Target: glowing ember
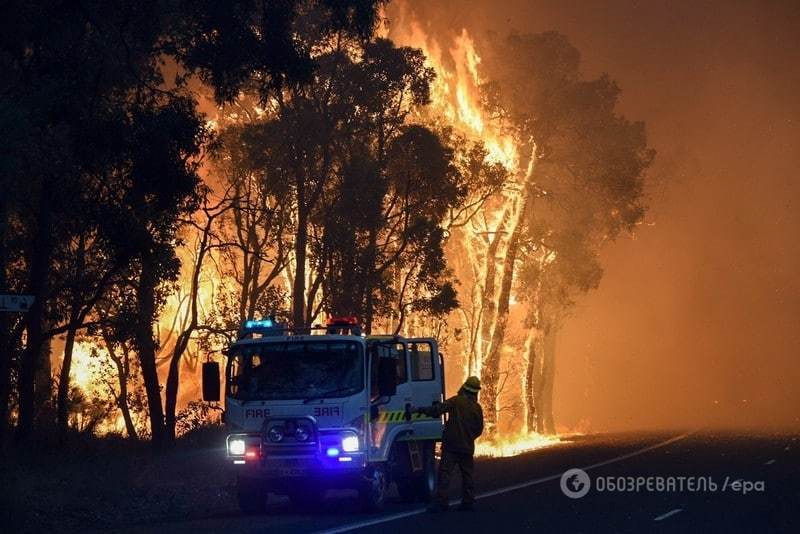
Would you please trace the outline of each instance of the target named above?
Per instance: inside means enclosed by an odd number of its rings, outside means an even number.
[[[493,442],[485,441],[479,441],[476,445],[475,455],[485,457],[510,457],[535,450],[554,446],[565,442],[554,436],[546,436],[532,432],[530,433],[520,433],[498,439]]]

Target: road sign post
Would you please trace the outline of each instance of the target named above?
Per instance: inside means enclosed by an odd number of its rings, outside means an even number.
[[[21,313],[27,312],[30,308],[34,301],[34,296],[28,295],[0,295],[0,312]]]

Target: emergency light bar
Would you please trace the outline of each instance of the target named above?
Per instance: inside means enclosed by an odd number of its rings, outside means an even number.
[[[327,331],[328,334],[344,334],[347,332],[351,335],[361,336],[361,327],[357,317],[353,316],[345,316],[343,317],[331,317],[326,321]]]
[[[359,326],[359,322],[357,317],[353,316],[345,316],[343,317],[332,317],[326,320],[326,326]]]
[[[265,319],[261,320],[249,320],[245,322],[245,329],[262,328],[269,328],[273,327],[275,323],[274,323],[272,319]]]
[[[270,316],[262,319],[249,319],[243,322],[239,331],[238,339],[243,339],[253,334],[259,334],[263,337],[289,335],[293,334],[302,335],[321,330],[328,334],[351,335],[361,336],[361,327],[357,317],[353,316],[334,317],[327,319],[325,326],[317,325],[306,327],[292,328],[285,324],[278,322],[274,316]]]
[[[264,336],[275,336],[282,335],[286,329],[286,325],[279,323],[274,316],[270,316],[270,317],[258,320],[254,319],[249,319],[244,322],[240,330],[239,337],[241,338],[249,334],[258,333]]]

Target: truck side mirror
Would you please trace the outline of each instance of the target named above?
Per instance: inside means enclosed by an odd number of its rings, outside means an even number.
[[[204,401],[212,402],[216,402],[220,400],[220,379],[219,362],[204,362],[202,365],[202,392]]]
[[[397,364],[394,358],[379,358],[378,373],[378,385],[379,395],[390,397],[396,395],[397,385]]]

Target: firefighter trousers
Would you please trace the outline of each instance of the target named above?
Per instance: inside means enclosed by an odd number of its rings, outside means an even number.
[[[439,464],[435,498],[436,504],[446,506],[448,501],[447,494],[450,484],[452,474],[456,466],[460,469],[462,489],[462,502],[468,505],[473,503],[475,499],[473,474],[474,470],[474,466],[473,455],[468,453],[449,452],[444,450]]]

